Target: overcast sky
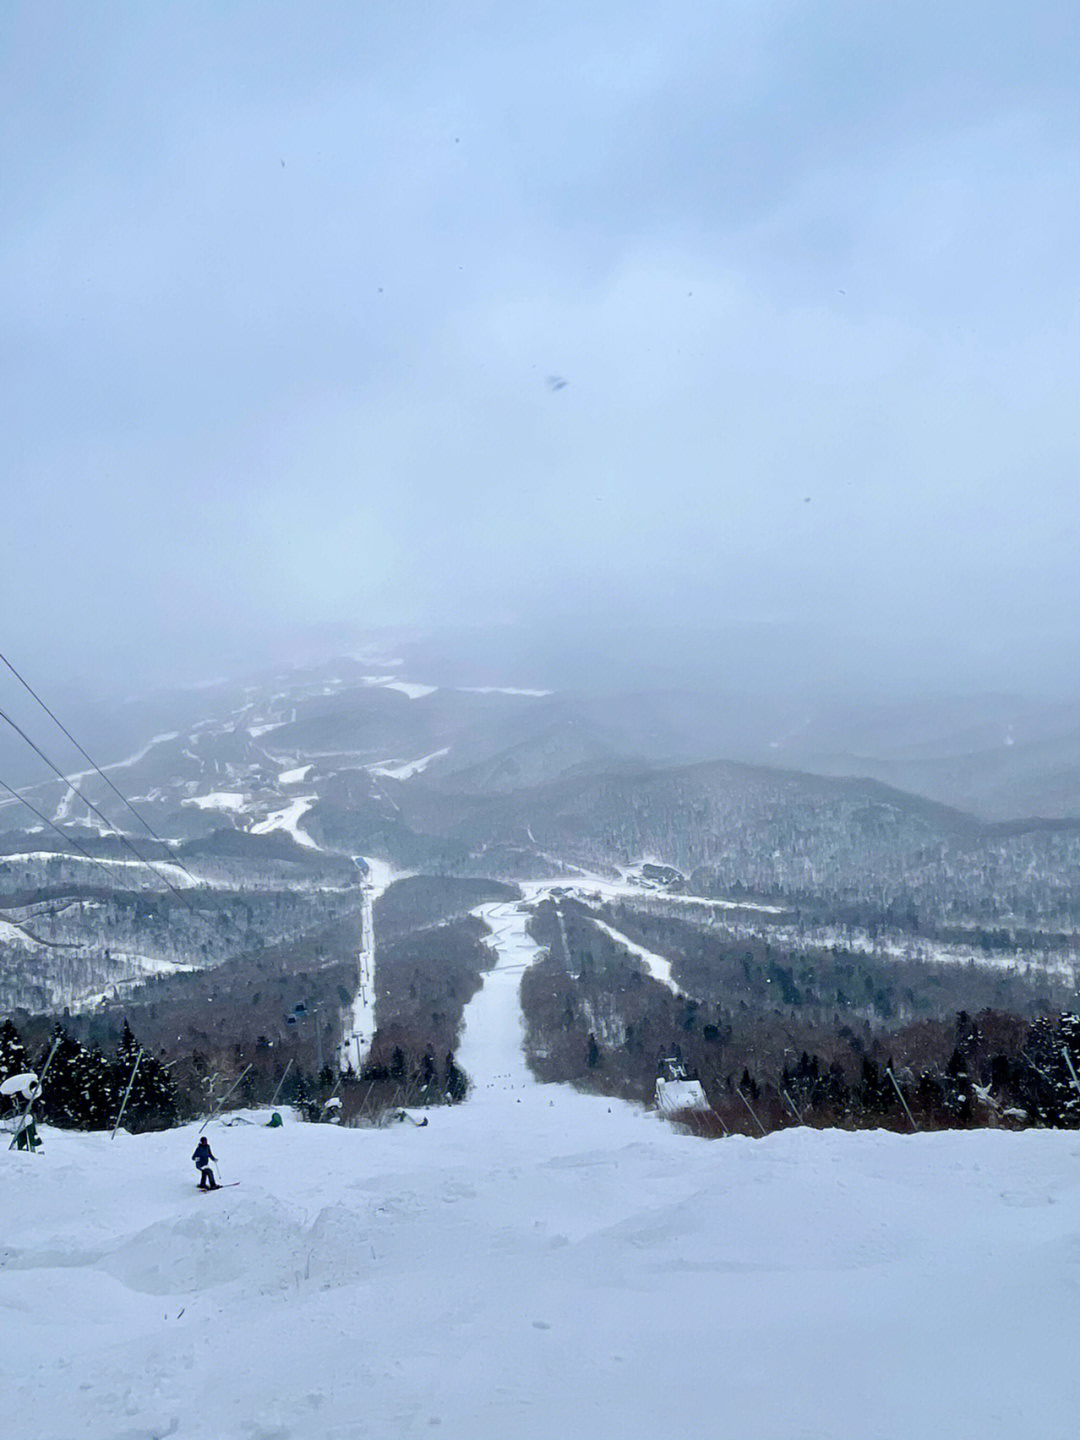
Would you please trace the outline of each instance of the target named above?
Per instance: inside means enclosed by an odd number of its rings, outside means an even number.
[[[182,675],[382,625],[501,631],[503,653],[542,654],[535,636],[609,653],[638,632],[642,659],[697,648],[730,685],[801,665],[836,683],[1075,687],[1080,643],[1078,13],[1076,3],[614,3],[82,4],[8,1],[1,10],[0,313],[4,553],[0,573],[1,648],[33,675],[130,663]]]

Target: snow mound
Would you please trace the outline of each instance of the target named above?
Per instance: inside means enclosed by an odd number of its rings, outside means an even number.
[[[1072,1439],[1078,1390],[1073,1352],[1080,1257],[1075,1133],[984,1131],[924,1136],[792,1130],[761,1140],[696,1141],[631,1106],[536,1083],[482,1091],[476,1102],[430,1113],[429,1127],[352,1130],[303,1124],[211,1126],[209,1137],[232,1189],[199,1195],[189,1158],[198,1130],[115,1139],[45,1130],[41,1155],[0,1154],[5,1379],[27,1440],[177,1435],[178,1440],[420,1435],[532,1440],[577,1433],[586,1414],[596,1434],[634,1440],[689,1436],[904,1440],[944,1434],[961,1440]]]

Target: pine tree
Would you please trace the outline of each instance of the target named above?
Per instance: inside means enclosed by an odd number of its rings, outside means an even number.
[[[469,1082],[464,1072],[457,1065],[452,1051],[447,1053],[445,1073],[445,1090],[448,1097],[454,1103],[464,1100],[468,1090]]]
[[[42,1071],[48,1054],[56,1041],[56,1047],[44,1084],[39,1110],[45,1120],[64,1128],[85,1129],[104,1129],[113,1122],[117,1096],[115,1067],[97,1047],[89,1051],[57,1024],[41,1061]]]
[[[125,1090],[134,1073],[134,1079],[123,1117],[124,1128],[134,1132],[167,1128],[179,1120],[179,1103],[175,1083],[163,1065],[144,1049],[136,1070],[135,1063],[141,1048],[126,1019],[117,1049],[115,1063],[117,1086],[113,1116],[114,1122]]]
[[[30,1069],[29,1058],[25,1047],[16,1027],[10,1019],[5,1019],[0,1025],[0,1081],[15,1075],[25,1073]]]

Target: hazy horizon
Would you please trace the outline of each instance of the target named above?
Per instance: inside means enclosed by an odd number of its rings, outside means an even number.
[[[1074,5],[725,4],[396,7],[11,3],[2,14],[4,489],[10,544],[0,576],[1,648],[39,682],[108,690],[196,680],[353,647],[371,632],[407,633],[452,663],[512,683],[765,689],[865,696],[1006,690],[1047,697],[1076,696],[1078,521],[1078,20]]]

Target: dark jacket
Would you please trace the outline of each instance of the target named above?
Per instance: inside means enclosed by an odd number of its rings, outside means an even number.
[[[198,1168],[203,1169],[212,1161],[216,1162],[216,1158],[212,1153],[211,1149],[207,1141],[201,1139],[194,1152],[192,1158]]]

